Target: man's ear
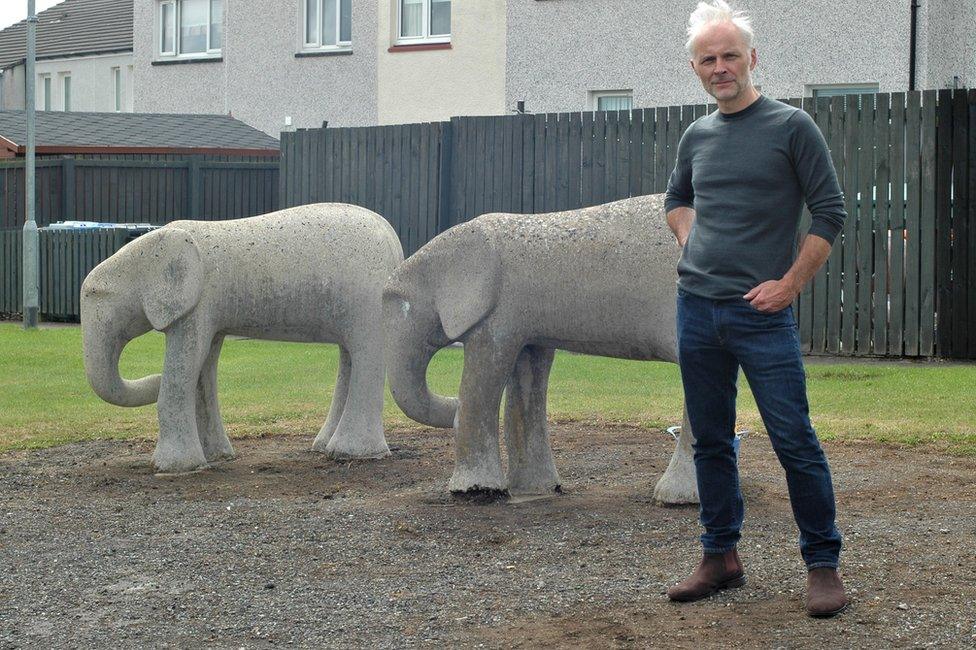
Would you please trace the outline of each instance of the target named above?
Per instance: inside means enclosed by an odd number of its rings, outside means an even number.
[[[689,64],[693,71],[697,72],[694,59],[689,59]]]
[[[754,70],[757,64],[758,59],[757,52],[755,48],[751,48],[750,56],[751,60],[750,66],[750,70]]]

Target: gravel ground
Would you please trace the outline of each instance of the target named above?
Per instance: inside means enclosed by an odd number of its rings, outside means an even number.
[[[742,472],[748,512],[741,551],[749,580],[748,586],[690,606],[668,603],[663,590],[691,570],[698,559],[696,508],[658,508],[649,499],[654,482],[667,465],[672,445],[664,433],[620,426],[567,424],[555,426],[554,446],[566,493],[545,499],[485,504],[455,501],[444,492],[452,462],[451,432],[404,428],[388,433],[394,456],[382,461],[335,463],[307,450],[312,437],[286,436],[235,441],[240,458],[215,469],[183,477],[155,477],[148,468],[151,443],[101,442],[0,456],[0,647],[400,647],[420,645],[507,647],[976,647],[976,460],[873,445],[825,445],[832,463],[845,542],[843,573],[853,596],[852,608],[836,619],[812,620],[803,615],[804,578],[782,473],[765,437],[753,435],[743,443]]]

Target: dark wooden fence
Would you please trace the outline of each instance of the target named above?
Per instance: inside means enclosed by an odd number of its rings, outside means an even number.
[[[158,155],[149,157],[87,157],[39,158],[36,163],[36,221],[41,228],[57,221],[70,220],[164,224],[177,219],[224,220],[272,212],[279,206],[279,159],[255,156],[236,160],[225,157]],[[42,317],[77,320],[80,283],[91,268],[123,246],[130,234],[127,230],[49,231],[41,229],[41,275],[40,296]],[[0,161],[0,313],[19,314],[22,303],[21,246],[25,209],[24,161]]]
[[[36,183],[37,189],[36,220],[40,227],[60,220],[84,220],[108,222],[139,222],[163,224],[176,219],[232,219],[266,213],[279,208],[278,158],[258,160],[215,160],[191,156],[177,159],[90,159],[73,157],[38,159],[36,163]],[[0,228],[21,228],[25,219],[25,202],[24,161],[0,161]]]
[[[976,91],[947,90],[876,95],[873,103],[854,96],[789,101],[811,114],[826,138],[843,187],[849,217],[826,265],[798,299],[796,306],[802,344],[808,354],[976,358],[976,289]],[[689,124],[714,107],[690,105],[621,111],[454,118],[449,122],[381,127],[304,130],[282,135],[282,197],[285,207],[315,201],[350,201],[382,213],[398,229],[407,255],[447,227],[490,211],[537,213],[576,208],[665,190],[679,138]]]
[[[350,203],[366,207],[386,217],[397,231],[406,254],[410,254],[447,226],[439,218],[447,214],[450,185],[450,122],[357,128],[315,129],[280,134],[288,146],[282,146],[282,169],[289,170],[280,176],[281,196],[287,197],[282,207],[325,201]]]
[[[47,319],[76,320],[80,314],[79,304],[81,283],[94,266],[113,254],[136,234],[126,228],[101,228],[72,230],[41,230],[39,234],[39,287],[40,313]],[[0,233],[0,313],[16,314],[22,312],[22,231],[18,229],[2,229]]]

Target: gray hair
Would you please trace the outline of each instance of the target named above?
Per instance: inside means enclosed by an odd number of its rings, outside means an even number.
[[[705,28],[714,24],[726,22],[731,23],[737,27],[748,47],[752,47],[754,34],[751,23],[751,19],[742,11],[734,9],[724,0],[712,0],[712,2],[699,2],[696,9],[690,15],[687,29],[688,39],[685,45],[688,52],[693,54],[694,43],[696,39]]]

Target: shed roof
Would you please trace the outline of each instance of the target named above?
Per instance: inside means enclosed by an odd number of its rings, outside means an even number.
[[[36,139],[37,153],[167,153],[176,151],[189,153],[219,153],[276,156],[279,150],[278,140],[230,116],[198,114],[100,113],[38,111],[36,115]],[[26,145],[26,113],[22,111],[0,111],[0,149],[7,149],[7,157],[23,153]]]
[[[37,59],[47,59],[101,53],[133,51],[133,0],[66,0],[39,13],[37,29]],[[0,70],[22,62],[26,57],[26,41],[27,21],[23,20],[0,31]],[[14,0],[1,0],[8,3]]]

